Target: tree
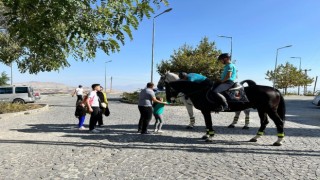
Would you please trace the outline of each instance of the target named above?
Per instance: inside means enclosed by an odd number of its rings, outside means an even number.
[[[77,60],[86,61],[95,57],[97,49],[102,49],[107,55],[120,50],[120,44],[124,45],[126,36],[132,39],[132,29],[137,29],[140,21],[145,17],[149,18],[154,11],[153,6],[159,8],[161,4],[168,5],[167,0],[84,0],[60,0],[48,1],[40,0],[36,1],[32,0],[2,0],[0,3],[0,42],[1,50],[5,49],[9,50],[13,45],[17,47],[12,50],[15,54],[9,57],[4,53],[0,54],[0,61],[9,64],[14,61],[17,62],[18,67],[21,72],[37,73],[41,71],[50,71],[70,66],[67,59],[70,56]]]
[[[2,72],[0,78],[0,86],[7,85],[7,81],[11,80],[10,79],[6,73],[4,72]]]
[[[169,60],[164,60],[160,62],[157,66],[157,72],[162,76],[166,71],[170,70],[172,72],[179,72],[181,71],[189,73],[193,72],[196,73],[200,73],[205,76],[212,80],[220,79],[220,73],[223,67],[221,63],[217,61],[217,57],[221,54],[221,51],[217,49],[214,42],[209,42],[208,38],[204,37],[200,42],[198,46],[195,48],[186,44],[182,45],[178,50],[174,50],[173,55],[171,55]]]
[[[265,78],[271,81],[274,81],[275,83],[275,87],[280,89],[284,89],[284,93],[287,94],[287,89],[290,88],[304,85],[309,84],[313,82],[313,78],[308,77],[308,76],[301,71],[299,70],[291,64],[287,62],[285,65],[279,65],[276,69],[274,74],[274,71],[267,71],[266,75],[267,77]]]

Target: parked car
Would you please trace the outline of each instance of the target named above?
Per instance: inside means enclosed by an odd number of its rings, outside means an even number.
[[[34,92],[35,99],[41,99],[41,97],[40,92]]]
[[[33,92],[33,88],[29,86],[0,86],[0,102],[4,102],[21,103],[31,103],[35,102],[36,99]]]
[[[320,106],[320,93],[318,90],[312,102],[314,105],[319,106]]]

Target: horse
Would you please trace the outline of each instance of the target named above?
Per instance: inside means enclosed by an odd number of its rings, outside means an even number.
[[[227,112],[232,112],[244,110],[250,108],[257,109],[260,120],[260,127],[257,133],[249,142],[257,142],[264,134],[266,127],[269,122],[268,117],[272,119],[277,129],[277,141],[272,144],[275,146],[281,146],[284,139],[284,129],[285,113],[286,111],[285,106],[284,99],[280,91],[272,87],[260,85],[257,85],[254,81],[250,80],[245,80],[240,83],[242,85],[245,83],[249,86],[243,87],[248,101],[246,102],[228,101],[229,106],[230,110]],[[200,110],[204,117],[207,131],[205,135],[201,138],[208,142],[212,142],[215,133],[212,126],[212,121],[211,112],[217,112],[221,111],[220,106],[221,108],[221,103],[216,100],[208,99],[208,92],[210,92],[211,87],[205,86],[203,84],[182,80],[178,80],[167,83],[166,93],[168,102],[170,102],[171,98],[176,97],[179,92],[183,93],[190,98],[195,108]]]
[[[189,129],[193,129],[195,125],[195,119],[193,111],[193,105],[191,100],[183,94],[179,94],[180,99],[186,107],[190,118],[190,122],[188,126],[185,128]],[[164,88],[165,87],[169,88],[168,85],[169,82],[175,81],[179,80],[179,79],[178,75],[169,71],[168,71],[162,76],[161,76],[159,81],[158,82],[157,87],[159,90],[163,90]],[[248,109],[244,110],[245,116],[245,124],[243,127],[243,129],[249,129],[249,115],[250,111],[251,110]],[[234,128],[238,121],[241,111],[236,111],[235,114],[233,122],[227,127],[229,128]]]
[[[189,98],[185,96],[181,93],[180,95],[179,93],[179,99],[185,106],[187,110],[189,117],[190,121],[186,128],[189,129],[193,129],[195,125],[195,118],[193,110],[193,106],[192,102]],[[159,90],[163,90],[165,86],[167,86],[168,83],[174,81],[179,80],[179,78],[177,74],[170,72],[166,72],[164,76],[161,76],[158,82],[157,87]]]

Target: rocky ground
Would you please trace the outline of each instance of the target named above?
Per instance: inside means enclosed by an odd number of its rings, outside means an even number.
[[[286,140],[283,146],[279,147],[270,146],[276,139],[276,132],[273,122],[269,124],[264,137],[256,143],[251,143],[247,141],[253,137],[259,126],[259,120],[256,111],[251,111],[250,130],[243,130],[244,114],[241,115],[239,124],[233,129],[225,128],[231,123],[234,113],[228,113],[212,114],[214,121],[214,127],[217,133],[212,143],[205,143],[200,138],[204,133],[204,121],[200,112],[195,110],[197,127],[193,130],[187,130],[188,118],[186,108],[178,106],[166,106],[164,118],[166,123],[163,127],[164,134],[142,135],[136,133],[139,113],[136,105],[119,103],[117,95],[109,95],[111,116],[104,118],[105,127],[100,128],[101,134],[90,134],[87,130],[81,131],[76,128],[77,120],[74,116],[74,106],[76,99],[68,95],[43,96],[39,103],[49,103],[49,108],[43,111],[15,116],[1,116],[0,145],[0,179],[69,179],[73,178],[86,179],[291,179],[320,179],[320,127],[320,109],[312,105],[310,97],[286,98],[287,107]],[[89,117],[88,115],[85,122],[87,127]]]

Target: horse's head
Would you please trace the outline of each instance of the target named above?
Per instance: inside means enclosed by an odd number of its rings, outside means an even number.
[[[159,82],[158,80],[157,88],[160,90],[164,90],[165,88],[167,100],[168,102],[172,102],[170,101],[172,100],[174,99],[172,98],[177,96],[177,93],[170,87],[169,83],[173,81],[179,80],[178,74],[172,73],[168,71],[169,72],[167,72],[161,76]]]
[[[163,90],[169,82],[175,81],[179,79],[178,75],[175,74],[170,72],[169,70],[168,72],[167,72],[161,76],[158,82],[157,87],[159,90]]]

